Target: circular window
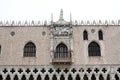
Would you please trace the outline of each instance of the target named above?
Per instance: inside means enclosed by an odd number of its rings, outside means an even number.
[[[91,32],[94,33],[95,31],[95,29],[92,29]]]
[[[42,36],[45,36],[46,34],[46,32],[44,30],[42,33]]]
[[[15,32],[13,30],[10,34],[12,35],[10,36],[14,36],[15,34]]]

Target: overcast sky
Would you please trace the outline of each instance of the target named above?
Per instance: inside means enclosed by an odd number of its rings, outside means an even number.
[[[64,13],[64,19],[68,21],[69,21],[70,15],[70,11],[72,15],[72,20],[100,20],[98,19],[105,20],[116,20],[120,19],[120,0],[0,0],[0,20],[22,20],[20,21],[29,20],[27,21],[32,20],[38,21],[37,20],[43,21],[45,20],[50,21],[51,19],[51,13],[53,13],[53,19],[54,21],[58,20],[60,12],[61,7],[62,8]]]

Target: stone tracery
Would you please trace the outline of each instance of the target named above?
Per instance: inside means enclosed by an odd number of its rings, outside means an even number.
[[[28,66],[21,67],[23,66],[18,67],[20,66],[9,66],[11,67],[2,66],[0,72],[0,80],[28,80],[26,79],[31,80],[109,80],[113,79],[116,80],[120,80],[120,74],[118,70],[119,69],[119,65],[118,67],[117,65],[113,67],[114,66],[110,67],[112,65],[102,66],[99,65],[99,67],[91,66],[71,66],[71,68],[67,66],[64,68],[61,67],[63,66],[58,67],[58,65],[55,69],[53,66],[34,66],[37,68],[33,68],[32,66],[28,68],[26,67]],[[29,70],[27,69],[32,70],[29,73],[25,71],[27,70]],[[99,69],[99,72],[96,73],[95,69]],[[105,72],[101,71],[104,69],[108,70]],[[84,71],[85,72],[81,71],[78,71],[82,68]],[[14,69],[15,72],[13,73],[10,71],[12,70]],[[39,71],[36,73],[33,71],[35,70]],[[91,71],[89,74],[88,70],[91,69]],[[112,74],[111,72],[111,67],[113,70]],[[5,74],[4,70],[8,70],[7,71]],[[44,74],[42,71],[44,68]],[[59,68],[59,74],[57,71]],[[77,70],[74,72],[73,74],[73,70]],[[22,72],[20,73],[19,71],[21,70]],[[53,70],[51,73],[50,70]],[[66,70],[68,71],[65,71]]]

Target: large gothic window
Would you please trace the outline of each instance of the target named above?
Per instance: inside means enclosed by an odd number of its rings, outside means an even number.
[[[34,43],[30,42],[28,42],[24,47],[24,52],[23,56],[26,57],[35,57],[36,55],[36,47]]]
[[[88,40],[88,32],[85,30],[83,33],[83,38],[84,40]]]
[[[99,40],[103,40],[103,32],[101,30],[98,32]]]
[[[101,56],[101,52],[99,44],[93,41],[94,42],[91,42],[88,46],[88,52],[89,56]]]
[[[56,51],[54,55],[54,58],[68,58],[68,49],[66,45],[62,43],[61,43],[56,47]]]

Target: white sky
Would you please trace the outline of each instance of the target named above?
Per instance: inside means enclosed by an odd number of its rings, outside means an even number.
[[[29,20],[27,21],[33,20],[37,21],[38,20],[43,21],[45,20],[50,21],[51,19],[51,13],[53,13],[53,19],[54,21],[58,20],[60,12],[61,7],[62,8],[64,13],[64,19],[68,21],[69,21],[70,15],[70,11],[72,15],[72,20],[100,20],[98,19],[105,20],[116,20],[120,19],[120,0],[0,0],[0,20],[13,20],[17,21],[22,20],[20,21]]]

